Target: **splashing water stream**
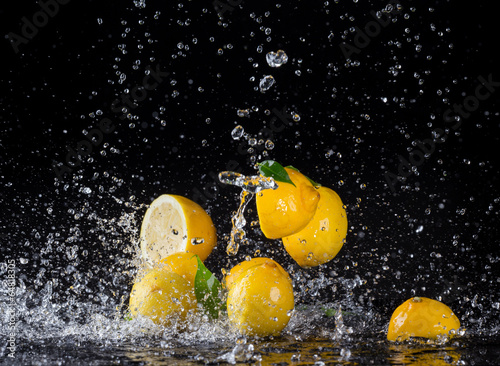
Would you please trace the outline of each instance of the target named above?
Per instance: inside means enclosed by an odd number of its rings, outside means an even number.
[[[232,226],[229,243],[228,243],[226,251],[228,255],[236,255],[238,252],[240,244],[245,244],[249,241],[246,240],[246,233],[244,229],[246,222],[244,215],[245,209],[256,193],[257,193],[264,189],[276,189],[278,186],[274,179],[261,176],[248,176],[235,172],[226,171],[219,173],[219,179],[222,183],[236,186],[242,188],[240,195],[240,204],[238,209],[231,218]]]

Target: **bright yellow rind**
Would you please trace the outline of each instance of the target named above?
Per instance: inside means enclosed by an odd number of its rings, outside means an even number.
[[[294,234],[282,238],[283,243],[286,250],[295,261],[302,267],[314,267],[325,263],[333,259],[338,253],[344,244],[347,233],[348,225],[346,212],[342,202],[337,193],[329,188],[323,186],[318,188],[320,196],[316,211],[312,219],[305,228]]]
[[[448,306],[436,300],[423,297],[415,297],[406,301],[395,310],[390,319],[387,337],[388,341],[403,341],[413,337],[418,337],[432,339],[436,339],[441,335],[446,335],[452,338],[460,327],[460,321]]]
[[[227,290],[230,290],[235,281],[244,273],[250,268],[262,265],[262,264],[266,263],[274,265],[279,269],[283,276],[284,276],[292,283],[291,279],[287,272],[283,269],[281,265],[275,261],[269,258],[263,257],[256,257],[249,260],[244,261],[239,263],[231,269],[229,273],[224,280],[224,284]]]
[[[285,168],[290,178],[295,185],[288,183],[278,182],[278,188],[274,190],[270,189],[263,190],[257,194],[256,201],[257,209],[261,230],[267,238],[276,239],[291,235],[303,229],[313,217],[317,207],[319,199],[319,194],[308,179],[301,173],[293,169]]]
[[[142,255],[149,265],[157,264],[162,259],[174,253],[187,252],[199,255],[200,259],[204,261],[212,251],[216,244],[216,230],[210,217],[200,205],[193,201],[182,196],[165,194],[160,196],[152,202],[145,214],[142,224],[140,234]]]
[[[151,318],[154,323],[168,326],[179,321],[184,321],[188,312],[192,312],[196,311],[197,305],[196,297],[193,288],[189,282],[178,274],[168,271],[157,269],[153,269],[144,276],[141,280],[134,284],[130,295],[129,306],[130,313],[134,317],[140,315]]]
[[[264,336],[278,335],[288,323],[294,306],[293,286],[288,275],[284,275],[281,266],[271,260],[260,264],[250,266],[237,277],[230,288],[228,295],[227,304],[228,317],[231,323],[243,334],[251,336]]]
[[[186,252],[181,252],[172,254],[165,258],[160,261],[160,264],[163,265],[162,269],[170,271],[176,273],[185,279],[193,286],[195,278],[198,268],[198,262],[195,254]]]

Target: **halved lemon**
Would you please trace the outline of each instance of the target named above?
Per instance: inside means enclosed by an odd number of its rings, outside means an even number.
[[[391,317],[387,333],[387,339],[390,341],[404,341],[414,337],[433,339],[437,339],[441,336],[451,338],[455,336],[460,327],[460,322],[458,318],[448,306],[439,301],[424,297],[413,297],[402,304],[394,311]]]
[[[289,168],[285,168],[291,180],[294,184],[280,182],[277,189],[265,189],[257,193],[256,198],[256,205],[261,229],[264,235],[270,239],[276,239],[291,235],[303,229],[312,219],[317,208],[320,195],[306,176],[296,170]]]
[[[186,252],[197,254],[203,262],[212,251],[216,244],[216,230],[210,217],[202,207],[190,199],[177,195],[164,194],[155,199],[147,210],[142,223],[140,236],[142,256],[148,264],[153,265],[172,254],[180,252]]]
[[[336,192],[329,188],[322,186],[317,189],[320,195],[320,197],[316,211],[312,219],[305,228],[294,234],[282,238],[283,243],[286,250],[290,255],[300,266],[305,268],[317,266],[328,262],[336,256],[344,244],[347,233],[348,225],[346,211],[340,198]]]

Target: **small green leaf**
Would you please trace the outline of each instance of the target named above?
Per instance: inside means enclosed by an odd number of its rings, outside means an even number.
[[[338,312],[334,309],[322,307],[321,309],[322,309],[327,317],[331,317],[336,316],[334,315]]]
[[[132,321],[133,319],[133,318],[130,312],[127,312],[124,316],[124,320],[128,321]]]
[[[216,319],[219,315],[219,311],[223,309],[223,303],[219,297],[219,294],[222,290],[222,286],[215,276],[206,268],[200,258],[196,255],[198,263],[198,267],[195,279],[194,287],[195,293],[198,303],[202,304],[206,312],[211,318]]]
[[[308,177],[306,175],[306,177],[312,185],[316,188],[321,187],[321,184],[317,183]],[[301,172],[298,169],[290,165],[285,167],[293,170],[294,170],[298,172]]]
[[[338,314],[338,310],[330,308],[327,308],[322,306],[321,309],[327,317],[332,317],[337,315]],[[344,316],[357,315],[356,313],[344,311],[341,311],[343,317]]]
[[[262,176],[268,177],[272,177],[275,181],[280,182],[289,183],[295,186],[295,185],[282,165],[272,160],[266,160],[258,164],[259,171]]]

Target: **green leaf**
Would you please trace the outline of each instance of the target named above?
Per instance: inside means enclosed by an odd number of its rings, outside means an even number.
[[[323,306],[322,305],[321,309],[327,317],[332,317],[337,315],[338,314],[338,310],[330,308],[327,308]],[[356,313],[344,311],[341,311],[343,317],[344,316],[357,315]]]
[[[205,267],[198,255],[196,256],[198,263],[198,267],[195,279],[194,287],[195,293],[198,303],[202,304],[205,311],[212,319],[217,319],[219,315],[219,311],[222,310],[224,305],[222,301],[219,297],[219,294],[222,290],[222,286],[215,276]]]
[[[258,168],[261,175],[265,177],[272,177],[275,181],[280,182],[289,183],[295,186],[295,185],[282,165],[272,160],[266,160],[258,164]]]
[[[321,187],[321,184],[317,183],[308,177],[306,175],[306,177],[312,185],[316,188]],[[301,172],[298,169],[290,165],[285,167],[293,170],[294,170],[298,172]]]
[[[133,319],[133,318],[130,312],[127,312],[124,316],[124,320],[128,321],[132,321]]]

